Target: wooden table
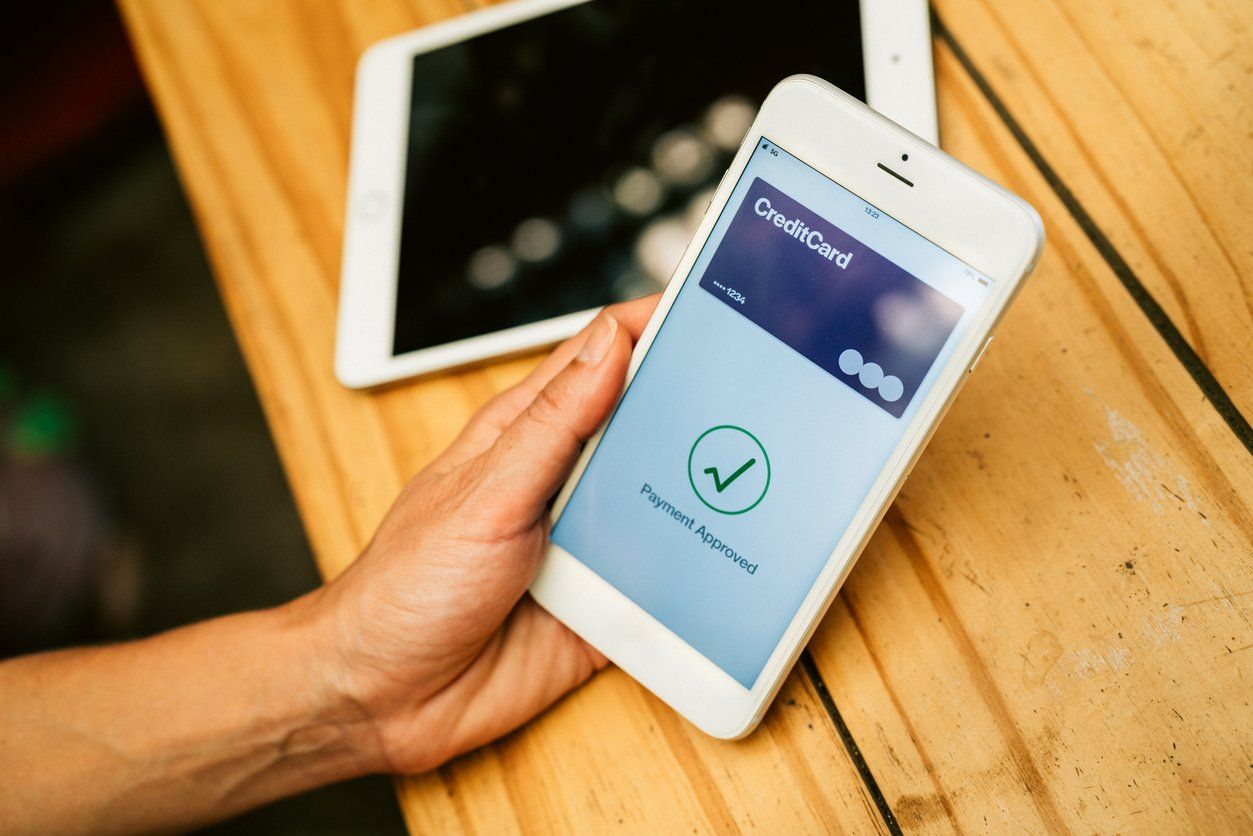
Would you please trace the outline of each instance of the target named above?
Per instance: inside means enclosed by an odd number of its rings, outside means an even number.
[[[398,782],[405,817],[414,831],[764,831],[1250,831],[1253,827],[1253,431],[1253,82],[1253,4],[1239,0],[1158,4],[1118,0],[940,0],[935,43],[943,144],[950,152],[1027,198],[1042,214],[1050,239],[1043,260],[758,732],[742,743],[706,739],[618,671],[609,670],[524,730],[433,773]],[[348,392],[334,381],[331,366],[355,57],[372,41],[473,7],[453,0],[122,0],[122,7],[323,573],[332,577],[355,557],[405,479],[445,445],[477,405],[531,368],[534,357],[370,394]]]

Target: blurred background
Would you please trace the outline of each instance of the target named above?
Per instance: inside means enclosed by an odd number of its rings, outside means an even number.
[[[125,639],[230,612],[279,604],[315,586],[318,578],[264,420],[210,274],[198,235],[117,13],[109,2],[55,0],[8,11],[9,40],[0,56],[0,338],[0,656],[79,644]],[[210,830],[222,833],[404,833],[389,779],[376,777],[343,784],[273,805]]]

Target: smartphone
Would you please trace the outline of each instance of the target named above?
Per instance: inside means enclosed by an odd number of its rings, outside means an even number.
[[[700,729],[718,738],[739,738],[754,729],[955,395],[990,343],[991,332],[1038,258],[1044,238],[1039,216],[1029,205],[817,77],[792,75],[770,92],[714,196],[632,357],[624,393],[609,420],[587,446],[555,503],[551,544],[530,593],[540,604]]]

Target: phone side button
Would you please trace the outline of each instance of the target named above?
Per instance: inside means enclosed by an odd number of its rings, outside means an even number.
[[[988,337],[971,363],[967,371],[968,374],[973,372],[983,357],[994,337]]]

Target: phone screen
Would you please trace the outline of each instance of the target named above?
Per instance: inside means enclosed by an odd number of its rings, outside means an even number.
[[[393,337],[395,355],[585,310],[659,290],[670,277],[722,172],[726,169],[769,89],[788,74],[806,72],[821,76],[854,96],[865,98],[858,0],[791,0],[785,13],[745,14],[713,0],[593,0],[414,57]]]
[[[763,137],[746,167],[553,530],[553,540],[746,688],[752,688],[835,547],[861,507],[951,353],[989,296],[992,280]]]

